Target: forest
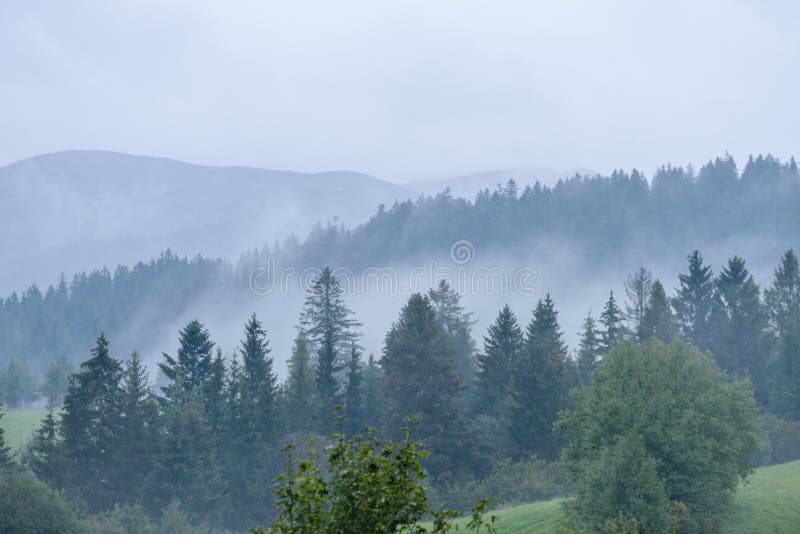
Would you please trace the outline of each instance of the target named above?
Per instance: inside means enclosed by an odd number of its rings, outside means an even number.
[[[423,255],[459,235],[452,228],[471,228],[467,235],[481,246],[508,249],[527,246],[544,237],[582,242],[586,256],[604,262],[648,240],[655,261],[685,245],[690,234],[715,239],[767,235],[789,243],[800,235],[796,213],[790,210],[800,191],[796,165],[761,156],[749,160],[740,177],[731,157],[716,159],[699,170],[663,167],[649,184],[639,172],[577,178],[518,192],[512,180],[470,202],[444,194],[379,209],[369,222],[350,231],[334,224],[317,227],[302,245],[296,240],[244,254],[236,264],[199,257],[189,260],[168,251],[147,263],[83,273],[41,292],[35,285],[0,302],[0,402],[13,409],[44,402],[48,413],[24,448],[13,453],[0,436],[0,531],[30,521],[34,532],[238,532],[267,527],[267,532],[406,532],[447,531],[459,515],[472,513],[469,530],[494,532],[493,507],[567,496],[560,524],[569,532],[714,532],[726,519],[737,485],[757,467],[800,459],[800,265],[793,249],[777,257],[771,280],[756,280],[744,258],[733,254],[716,273],[698,250],[687,249],[678,280],[659,280],[647,266],[624,276],[622,294],[610,290],[598,313],[586,312],[576,347],[567,347],[556,300],[546,291],[522,310],[503,305],[486,331],[476,331],[474,316],[449,280],[408,296],[383,338],[380,355],[366,354],[360,340],[371,319],[355,315],[335,268]],[[241,317],[240,344],[234,351],[220,345],[199,316],[172,333],[175,345],[149,368],[138,352],[119,353],[116,339],[141,339],[164,328],[166,318],[179,315],[200,291],[230,293],[250,304],[247,275],[273,254],[288,266],[322,266],[306,291],[285,378],[278,378],[269,329],[256,313]]]

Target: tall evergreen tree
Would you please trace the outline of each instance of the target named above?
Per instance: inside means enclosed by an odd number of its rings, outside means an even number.
[[[273,370],[273,360],[270,354],[269,344],[262,324],[253,313],[245,326],[245,336],[241,343],[240,351],[243,363],[242,384],[245,416],[248,420],[248,424],[254,428],[260,439],[267,441],[274,438],[277,385],[277,378]]]
[[[514,373],[511,390],[511,402],[510,433],[518,447],[518,455],[525,456],[534,453],[547,458],[553,458],[557,452],[557,439],[552,429],[559,410],[568,407],[568,391],[576,381],[563,339],[554,304],[549,294],[538,302],[527,330],[525,348]]]
[[[354,435],[364,430],[362,394],[363,371],[361,363],[361,357],[357,348],[354,344],[351,349],[351,355],[347,365],[347,383],[345,393],[344,415],[345,415],[346,430],[349,435]]]
[[[121,478],[126,482],[128,497],[132,501],[140,497],[146,474],[150,472],[153,464],[155,448],[158,438],[158,404],[150,386],[148,372],[142,364],[140,356],[135,351],[126,363],[123,378],[120,429],[119,430],[118,449],[121,460],[119,465]]]
[[[181,387],[188,391],[197,387],[205,388],[213,373],[212,363],[214,344],[211,340],[208,330],[197,320],[191,320],[180,332],[179,346],[176,359],[163,352],[164,361],[158,364],[165,377],[170,380],[170,384],[161,389],[168,398],[175,395],[174,388],[178,386],[179,377]]]
[[[663,286],[660,281],[656,279],[652,284],[650,296],[639,324],[638,338],[643,341],[653,338],[656,338],[666,342],[671,342],[678,334],[678,329],[671,310],[670,303]]]
[[[484,337],[484,352],[478,356],[477,362],[478,366],[477,383],[475,398],[475,412],[498,417],[504,412],[504,402],[508,394],[510,381],[524,344],[524,338],[516,317],[509,307],[505,305],[498,315],[495,321],[488,329],[488,335]]]
[[[584,320],[583,326],[580,336],[578,357],[577,362],[579,375],[583,384],[588,384],[590,379],[591,374],[594,369],[601,354],[600,340],[595,321],[590,312]]]
[[[609,296],[609,298],[604,307],[600,320],[602,327],[600,334],[600,349],[601,355],[607,354],[612,349],[622,340],[623,334],[623,324],[622,326],[623,317],[622,312],[617,305],[612,291]]]
[[[784,255],[779,266],[776,270],[773,284],[766,292],[766,302],[769,312],[770,326],[776,347],[771,383],[770,408],[776,413],[784,417],[800,421],[800,268],[797,257],[793,251],[789,250]]]
[[[653,276],[651,270],[644,267],[639,267],[635,272],[629,275],[624,284],[627,297],[626,308],[627,317],[630,329],[634,332],[639,331],[648,301],[651,295],[651,290],[653,282]]]
[[[371,353],[363,373],[363,413],[364,425],[369,428],[380,429],[383,422],[383,411],[384,405],[382,369]]]
[[[765,334],[767,318],[760,299],[760,290],[745,265],[745,261],[735,255],[722,270],[716,281],[716,294],[714,306],[712,310],[712,351],[720,367],[735,377],[749,374],[755,387],[756,398],[762,406],[766,403],[767,395],[766,372],[768,348]]]
[[[71,377],[70,384],[64,403],[64,411],[61,423],[66,458],[71,463],[71,481],[93,509],[107,509],[116,501],[126,482],[118,477],[119,463],[118,450],[122,403],[123,398],[120,383],[123,375],[121,363],[109,355],[107,338],[101,334],[92,353],[92,357],[81,364],[79,372]]]
[[[315,402],[316,396],[316,382],[313,368],[310,361],[310,354],[308,340],[304,332],[300,331],[294,341],[294,348],[288,366],[289,374],[286,382],[287,426],[290,431],[309,431],[316,427],[315,420],[318,413]]]
[[[435,476],[451,473],[458,461],[458,455],[461,448],[459,427],[461,416],[460,403],[461,383],[455,359],[448,344],[447,335],[428,297],[416,293],[405,303],[398,320],[387,334],[381,364],[384,371],[385,385],[385,395],[389,420],[395,432],[404,426],[407,417],[412,416],[418,418],[418,435],[431,454],[428,466]]]
[[[205,404],[208,421],[214,435],[218,435],[224,427],[226,418],[227,402],[225,389],[227,382],[227,371],[223,357],[222,350],[218,348],[214,359],[211,365],[211,371],[210,376],[205,385],[204,392]]]
[[[66,393],[69,383],[69,376],[72,371],[72,367],[63,356],[55,361],[49,366],[39,389],[42,396],[44,396],[47,403],[60,407],[63,403],[63,398]]]
[[[703,264],[703,257],[696,249],[688,257],[689,269],[687,274],[679,274],[679,280],[680,286],[675,297],[671,301],[677,321],[685,338],[690,342],[702,350],[708,350],[710,346],[709,322],[714,296],[714,277],[711,268]]]
[[[67,466],[65,462],[64,453],[58,429],[58,422],[55,415],[55,407],[53,403],[47,403],[47,413],[40,426],[27,448],[23,457],[24,463],[42,480],[52,487],[57,488],[63,488],[65,484],[65,476],[67,472]]]
[[[428,296],[447,335],[448,344],[453,355],[457,362],[463,383],[467,384],[471,383],[475,368],[474,356],[476,351],[475,343],[470,332],[475,322],[472,318],[472,314],[466,311],[460,303],[461,295],[445,280],[441,280],[437,286],[429,290]]]
[[[320,411],[319,418],[321,425],[320,430],[328,431],[333,421],[334,408],[340,403],[341,397],[338,375],[343,368],[342,356],[357,339],[357,329],[362,325],[352,318],[353,314],[344,301],[344,292],[330,268],[325,267],[315,280],[306,299],[305,305],[301,318],[301,323],[317,356],[316,369],[316,385]]]

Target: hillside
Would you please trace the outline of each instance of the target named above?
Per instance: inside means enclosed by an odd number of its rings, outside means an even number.
[[[757,532],[784,533],[789,534],[797,532],[797,527],[800,523],[800,460],[788,463],[756,469],[746,482],[739,486],[728,518],[723,529],[726,534],[749,534]],[[562,499],[555,499],[550,501],[546,501],[499,509],[492,512],[497,518],[497,534],[522,534],[557,533],[560,520]]]
[[[130,264],[170,248],[192,256],[199,253],[209,256],[235,257],[244,250],[295,233],[302,239],[315,222],[335,219],[349,227],[365,221],[379,203],[389,204],[415,196],[413,191],[367,175],[348,171],[307,173],[239,167],[208,167],[168,159],[99,151],[68,151],[32,157],[0,168],[0,210],[5,230],[0,233],[0,249],[10,251],[0,276],[0,294],[18,291],[35,281],[41,284],[55,279],[60,272],[71,273],[104,265]]]

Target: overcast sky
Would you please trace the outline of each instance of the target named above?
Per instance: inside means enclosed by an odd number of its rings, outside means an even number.
[[[219,165],[235,164],[306,171],[353,169],[398,181],[506,167],[592,168],[602,171],[636,166],[649,172],[662,163],[700,163],[727,150],[740,159],[750,152],[771,152],[785,159],[797,151],[799,50],[798,9],[793,2],[566,2],[371,1],[211,2],[192,1],[71,2],[0,2],[0,164],[45,152],[76,148],[117,150]]]

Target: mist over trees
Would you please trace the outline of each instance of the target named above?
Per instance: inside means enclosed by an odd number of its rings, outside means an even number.
[[[796,207],[800,201],[800,180],[794,159],[784,163],[769,155],[750,158],[741,170],[728,154],[694,169],[667,165],[658,170],[649,182],[640,171],[616,171],[608,176],[574,176],[551,187],[536,185],[519,190],[513,182],[483,191],[471,200],[451,196],[449,192],[379,207],[369,221],[350,230],[336,222],[316,225],[303,243],[292,235],[287,241],[244,252],[235,264],[198,257],[188,260],[168,251],[155,260],[111,271],[106,268],[61,279],[44,291],[35,286],[0,299],[0,367],[16,359],[25,359],[33,372],[40,376],[54,359],[64,356],[75,366],[102,330],[122,344],[144,351],[152,347],[141,347],[142,332],[165,340],[167,319],[183,314],[200,295],[215,290],[244,300],[254,297],[247,286],[253,269],[267,266],[272,256],[280,267],[304,268],[325,265],[355,269],[390,265],[444,254],[456,240],[467,239],[480,251],[497,251],[508,257],[526,258],[532,250],[546,251],[555,246],[580,251],[576,260],[612,266],[632,254],[649,258],[653,267],[679,253],[709,247],[733,239],[763,243],[794,243],[800,238],[800,221]],[[639,314],[650,289],[642,286],[636,306]],[[688,320],[683,311],[676,309],[678,322]]]

